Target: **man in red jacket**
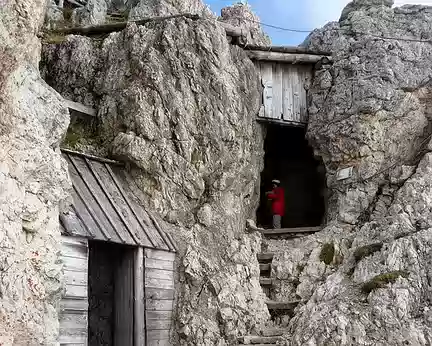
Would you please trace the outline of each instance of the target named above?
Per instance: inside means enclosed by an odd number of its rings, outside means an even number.
[[[284,189],[280,185],[280,180],[272,180],[273,190],[266,193],[268,199],[272,201],[273,226],[274,229],[281,229],[281,222],[283,215],[284,217],[285,206]]]

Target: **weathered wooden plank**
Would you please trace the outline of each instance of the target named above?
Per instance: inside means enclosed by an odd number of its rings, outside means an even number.
[[[320,231],[321,227],[317,226],[319,227],[310,227],[296,228],[276,229],[272,229],[261,231],[262,234],[267,235],[274,235],[295,234],[304,234],[304,233],[308,234],[312,234]]]
[[[260,285],[263,286],[272,286],[273,284],[273,279],[271,278],[260,278]]]
[[[301,71],[302,92],[301,103],[301,107],[300,111],[301,115],[301,122],[306,123],[309,121],[308,112],[307,91],[305,88],[308,79],[312,79],[312,68],[309,66],[299,66]]]
[[[172,311],[173,305],[173,300],[160,300],[146,299],[146,310],[149,311]]]
[[[271,270],[271,264],[260,264],[260,271],[267,271]]]
[[[144,290],[144,255],[142,247],[138,247],[135,251],[134,258],[134,346],[145,346],[145,331],[146,327],[145,318]]]
[[[146,323],[147,329],[148,331],[155,330],[168,330],[171,328],[172,320],[170,319],[147,319]]]
[[[308,54],[313,55],[326,56],[330,56],[333,54],[332,53],[328,51],[324,51],[312,50],[306,47],[296,46],[260,46],[248,44],[247,46],[243,47],[244,50],[261,51],[269,52],[292,53]]]
[[[88,275],[86,271],[76,271],[64,270],[64,277],[66,285],[85,286],[89,285],[88,284]]]
[[[86,242],[86,240],[81,240],[73,241],[74,238],[70,237],[62,237],[62,243],[60,253],[61,256],[64,256],[78,258],[82,258],[87,259],[88,257],[88,248]]]
[[[147,330],[147,340],[149,343],[150,346],[150,342],[162,340],[169,340],[169,330]]]
[[[272,107],[273,118],[278,119],[282,119],[283,111],[283,81],[282,76],[283,78],[283,71],[281,63],[273,63],[273,70],[272,74],[273,78],[272,88],[273,94],[272,93],[273,98]]]
[[[134,333],[134,296],[134,270],[133,272],[135,258],[134,257],[134,251],[131,250],[124,253],[120,260],[118,265],[115,269],[115,299],[114,332],[114,344],[128,346],[133,345]]]
[[[78,335],[60,335],[59,337],[59,341],[60,345],[75,346],[86,346],[88,345],[87,340],[87,335],[84,335],[80,334]]]
[[[103,182],[105,191],[109,198],[115,205],[122,221],[129,230],[138,239],[134,239],[139,245],[146,246],[152,246],[152,244],[136,218],[124,197],[121,192],[117,186],[113,181],[111,175],[107,169],[105,164],[93,161],[92,160],[91,166],[93,170],[99,177],[101,182]]]
[[[61,256],[60,259],[63,261],[64,265],[64,270],[71,271],[76,271],[87,272],[87,269],[88,263],[87,259],[81,258],[69,257],[65,256]]]
[[[155,288],[147,287],[145,290],[145,298],[149,299],[160,300],[172,300],[174,299],[175,291],[172,289],[167,289]]]
[[[66,329],[72,329],[87,328],[88,320],[86,311],[82,311],[84,312],[80,314],[74,313],[67,313],[67,312],[60,314],[59,318],[60,328]]]
[[[268,64],[263,63],[261,66],[261,79],[263,87],[263,93],[264,115],[265,118],[274,118],[273,111],[273,77],[272,64]]]
[[[64,297],[67,298],[84,298],[88,296],[88,290],[87,286],[79,285],[72,285],[70,284],[65,286],[65,293]]]
[[[147,345],[150,346],[172,346],[172,345],[169,339],[158,340],[154,339],[148,339],[147,341]],[[269,346],[271,345],[266,345]]]
[[[286,121],[292,121],[293,119],[294,107],[293,102],[293,93],[290,80],[291,76],[290,70],[292,66],[290,65],[284,65],[283,76],[283,120]]]
[[[271,261],[273,259],[274,255],[273,253],[261,253],[257,255],[258,261]]]
[[[68,338],[74,341],[71,341],[77,344],[78,340],[82,340],[86,338],[87,336],[87,327],[81,328],[62,328],[60,325],[59,332],[60,336],[60,340]],[[60,343],[65,343],[65,341],[60,341]]]
[[[96,117],[96,111],[95,109],[77,102],[71,101],[66,99],[64,100],[66,105],[69,109],[94,117],[95,115]]]
[[[60,311],[63,312],[71,312],[80,313],[84,312],[88,310],[88,303],[87,298],[79,299],[65,298],[64,296],[60,302]]]
[[[172,315],[173,315],[172,311],[146,311],[146,320],[151,319],[172,319]]]
[[[282,338],[279,336],[255,336],[249,335],[251,336],[245,336],[240,338],[240,341],[244,344],[276,344],[278,341],[282,341]]]
[[[144,252],[145,258],[158,259],[158,260],[171,261],[173,262],[175,259],[176,254],[175,253],[159,250],[147,248],[145,248],[145,254]]]
[[[170,280],[174,280],[174,271],[165,270],[155,269],[146,268],[145,273],[145,275],[146,279],[150,278],[159,279]]]
[[[299,63],[308,64],[314,64],[325,58],[331,61],[331,57],[316,55],[307,54],[285,53],[281,52],[257,51],[248,51],[246,52],[250,59],[255,60],[262,61],[266,61],[288,63],[295,64]]]
[[[172,261],[159,260],[150,258],[145,258],[145,267],[148,268],[160,269],[165,270],[169,270],[174,271],[174,262]]]
[[[167,245],[160,236],[146,211],[135,194],[139,194],[139,188],[137,188],[135,192],[131,192],[131,184],[137,183],[135,182],[128,181],[128,178],[123,169],[106,165],[106,167],[116,185],[130,208],[151,242],[153,247],[165,249],[169,250]]]
[[[65,233],[70,234],[75,236],[86,237],[90,237],[85,226],[76,214],[72,206],[68,206],[67,210],[62,210],[59,215],[60,221],[65,230]]]
[[[99,180],[99,177],[95,176],[89,167],[87,160],[88,159],[75,156],[70,156],[70,159],[78,173],[79,177],[80,177],[79,182],[83,187],[87,189],[87,194],[90,195],[94,203],[93,208],[104,225],[104,230],[111,235],[111,239],[117,237],[124,243],[131,244],[135,244],[115,210],[105,194],[101,186],[104,183]],[[74,183],[78,183],[78,181],[74,181]]]
[[[174,284],[173,280],[168,280],[152,278],[146,278],[145,281],[145,285],[146,289],[149,287],[155,288],[166,289],[172,289],[174,288]]]

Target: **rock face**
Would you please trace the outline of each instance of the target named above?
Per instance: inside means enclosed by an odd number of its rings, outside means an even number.
[[[232,6],[229,6],[222,9],[221,14],[220,20],[227,23],[237,27],[241,27],[245,31],[246,35],[247,43],[251,45],[256,45],[267,46],[271,45],[271,41],[268,35],[264,33],[261,26],[259,17],[253,13],[249,5],[239,3]]]
[[[68,110],[63,106],[61,97],[40,78],[38,68],[40,53],[40,44],[36,36],[43,19],[46,2],[41,0],[14,2],[0,2],[1,17],[0,22],[0,173],[0,272],[0,345],[55,345],[58,332],[58,319],[56,310],[61,292],[61,267],[57,258],[59,234],[58,213],[58,202],[65,197],[69,184],[66,167],[58,151],[58,145],[69,121]]]
[[[254,214],[258,201],[259,179],[263,158],[262,134],[255,120],[260,104],[260,85],[254,65],[240,48],[229,45],[224,30],[213,21],[200,20],[195,21],[179,18],[137,27],[134,23],[122,32],[110,34],[102,43],[87,37],[69,36],[62,44],[46,46],[44,52],[44,74],[49,83],[64,96],[97,108],[101,139],[115,157],[131,163],[136,182],[146,196],[144,203],[177,229],[173,235],[180,246],[177,306],[177,344],[216,345],[233,344],[237,335],[246,333],[256,324],[269,318],[259,283],[259,268],[255,254],[261,250],[259,236],[245,234],[245,221]]]
[[[432,69],[430,44],[418,41],[429,40],[432,26],[432,8],[421,6],[407,6],[391,9],[392,1],[362,1],[358,0],[347,6],[339,23],[332,23],[312,33],[305,43],[309,48],[334,51],[332,64],[319,64],[310,90],[310,120],[308,136],[316,151],[325,160],[328,176],[328,183],[332,196],[329,202],[329,226],[320,233],[302,240],[267,243],[269,250],[277,252],[273,273],[279,280],[277,292],[278,298],[300,298],[303,302],[290,322],[286,345],[429,345],[432,341],[431,313],[429,308],[431,296],[431,263],[432,222],[430,210],[432,195],[432,162],[431,149],[430,77]],[[346,180],[336,180],[336,173],[340,168],[353,167],[353,176]]]

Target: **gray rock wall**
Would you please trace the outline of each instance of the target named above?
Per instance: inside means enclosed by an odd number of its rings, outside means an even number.
[[[45,8],[45,0],[0,2],[0,172],[0,345],[56,345],[58,329],[57,307],[61,292],[61,266],[57,256],[59,239],[58,202],[66,196],[69,183],[66,167],[58,150],[58,144],[67,127],[69,116],[67,109],[63,106],[61,97],[40,78],[38,68],[40,45],[36,35],[42,22]]]
[[[213,21],[177,19],[140,26],[132,25],[122,32],[111,34],[101,42],[85,37],[69,36],[63,44],[46,46],[44,50],[44,75],[54,88],[66,97],[97,108],[103,145],[109,148],[113,156],[130,163],[137,184],[144,195],[143,201],[149,209],[156,211],[174,230],[173,235],[180,247],[176,330],[177,344],[218,345],[233,344],[237,335],[245,333],[269,317],[259,282],[259,267],[255,256],[260,250],[259,236],[245,234],[245,220],[254,216],[259,197],[259,177],[263,160],[263,135],[255,120],[259,107],[261,87],[253,64],[241,49],[229,45],[224,30]]]
[[[430,302],[431,287],[430,258],[430,245],[432,238],[430,211],[431,200],[430,105],[431,45],[418,40],[429,40],[432,26],[432,8],[422,6],[407,6],[391,9],[392,1],[359,1],[348,4],[338,23],[331,23],[312,33],[305,43],[310,48],[334,51],[333,63],[318,65],[310,92],[310,123],[307,136],[326,165],[331,196],[329,203],[329,226],[319,234],[295,241],[268,242],[268,250],[277,252],[273,273],[278,279],[277,299],[298,298],[303,300],[289,324],[286,336],[286,345],[429,345],[432,341]],[[354,177],[344,181],[336,181],[336,171],[346,167],[354,167]],[[395,36],[406,40],[387,39]]]

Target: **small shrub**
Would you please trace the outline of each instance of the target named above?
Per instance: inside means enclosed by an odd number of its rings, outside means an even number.
[[[332,243],[326,243],[324,244],[319,257],[320,261],[324,262],[327,265],[329,265],[333,260],[335,252],[334,244]]]
[[[374,290],[380,288],[384,288],[387,284],[395,282],[397,278],[402,277],[407,278],[409,275],[409,273],[405,271],[392,271],[394,272],[390,272],[378,275],[373,278],[369,281],[363,284],[362,289],[364,293],[368,294]]]
[[[375,243],[373,244],[367,245],[356,249],[354,253],[354,257],[356,262],[358,262],[362,259],[369,256],[378,251],[380,251],[383,245],[382,243]]]

